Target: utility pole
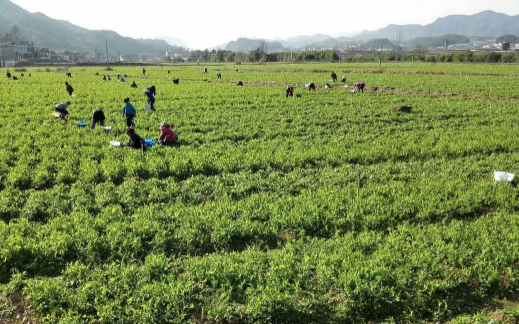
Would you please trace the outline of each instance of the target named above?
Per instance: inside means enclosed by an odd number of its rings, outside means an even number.
[[[107,67],[109,67],[109,62],[108,47],[108,43],[106,40],[106,51],[107,63]]]
[[[379,67],[381,70],[382,64],[382,45],[380,46],[379,59]]]
[[[268,51],[267,47],[267,44],[265,41],[265,67],[267,64],[267,49]]]

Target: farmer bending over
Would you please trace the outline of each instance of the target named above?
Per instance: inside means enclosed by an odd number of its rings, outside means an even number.
[[[144,67],[142,71],[143,75],[144,77],[146,75],[146,71]]]
[[[10,80],[11,76],[11,73],[8,71],[6,75],[8,79],[9,78]]]
[[[105,123],[105,115],[102,109],[97,109],[93,111],[91,128],[94,129],[97,123],[98,123],[103,127],[105,126],[104,121]]]
[[[220,72],[217,73],[217,78],[220,79],[222,78],[222,76]]]
[[[286,88],[286,98],[291,97],[295,96],[294,95],[294,88],[289,86],[289,87]]]
[[[355,87],[359,93],[360,92],[363,93],[365,87],[365,83],[363,82],[357,82],[359,83],[355,83]]]
[[[74,91],[74,90],[71,85],[67,82],[65,82],[66,90],[68,92],[69,96],[73,96],[72,95]]]
[[[155,86],[153,86],[149,88],[145,90],[144,89],[144,94],[146,95],[148,99],[148,103],[150,107],[151,111],[155,112],[156,110],[154,106],[155,102],[155,98],[156,90]]]
[[[67,117],[68,114],[67,107],[71,105],[71,101],[67,101],[56,105],[55,106],[55,111],[60,113],[60,119],[63,120]]]
[[[125,98],[127,99],[124,99],[125,106],[123,107],[122,116],[123,118],[126,117],[126,121],[127,127],[134,127],[134,123],[133,120],[136,116],[136,111],[134,106],[130,103],[130,98]]]
[[[137,88],[138,87],[135,81],[134,80],[131,86],[133,88]]]
[[[305,86],[310,90],[308,91],[316,91],[316,87],[314,83],[310,83]]]
[[[337,76],[335,72],[332,72],[331,77],[333,82],[337,82]]]
[[[165,122],[162,122],[160,126],[160,135],[158,139],[158,143],[162,145],[169,146],[176,144],[178,141],[178,136],[173,130],[169,124]]]

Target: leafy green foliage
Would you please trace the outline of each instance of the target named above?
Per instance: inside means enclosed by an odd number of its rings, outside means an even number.
[[[374,70],[373,65],[277,65],[262,67],[245,65],[239,74],[230,66],[211,66],[209,75],[202,75],[202,66],[171,67],[171,75],[183,80],[178,87],[167,79],[167,68],[149,68],[145,79],[138,68],[115,68],[114,74],[127,74],[141,86],[157,86],[157,114],[139,111],[135,121],[138,134],[156,139],[161,120],[172,123],[180,138],[179,147],[151,147],[142,161],[140,151],[108,146],[110,140],[126,141],[125,124],[121,117],[122,98],[130,97],[138,109],[146,102],[141,90],[129,88],[130,83],[103,82],[94,67],[81,71],[72,68],[75,95],[68,122],[51,118],[53,104],[66,100],[63,73],[31,71],[34,77],[14,81],[1,79],[0,128],[0,307],[12,292],[21,290],[42,323],[249,323],[442,322],[470,318],[497,299],[517,297],[519,248],[518,188],[507,184],[494,184],[493,170],[517,171],[519,144],[515,139],[519,136],[515,78],[475,75],[469,73],[500,73],[501,66],[440,65],[445,74],[417,74],[436,71],[438,65],[389,65],[384,73],[355,72],[359,67]],[[332,69],[347,71],[348,82],[366,81],[369,87],[396,87],[397,92],[351,94],[338,88],[313,92],[297,86],[301,98],[284,98],[285,84],[326,83]],[[78,120],[89,120],[92,110],[103,107],[113,133],[75,127]],[[467,96],[429,96],[427,91],[463,93]],[[398,114],[393,108],[403,105],[413,106],[412,114]],[[222,71],[223,81],[216,80],[216,69]],[[239,79],[245,82],[243,89],[234,86]]]

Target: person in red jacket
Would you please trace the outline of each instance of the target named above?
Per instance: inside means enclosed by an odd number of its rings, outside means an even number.
[[[178,136],[173,130],[169,124],[165,122],[162,122],[160,126],[160,135],[158,139],[158,143],[162,145],[170,146],[171,145],[175,145],[178,141]]]

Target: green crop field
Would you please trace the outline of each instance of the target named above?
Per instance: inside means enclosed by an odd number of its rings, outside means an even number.
[[[73,78],[68,80],[62,68],[28,68],[23,78],[11,68],[18,81],[5,78],[6,68],[0,71],[0,323],[215,323],[287,323],[519,323],[519,190],[514,184],[494,182],[494,171],[519,172],[519,65],[384,64],[381,70],[377,64],[263,65],[210,65],[208,74],[203,74],[203,65],[148,67],[144,78],[139,67],[70,68]],[[170,122],[179,135],[178,147],[151,146],[142,159],[141,151],[109,146],[111,140],[128,141],[121,113],[125,97],[130,97],[138,110],[135,129],[143,137],[157,139],[160,121]],[[350,85],[362,80],[381,91],[352,94],[340,84],[328,81],[333,70]],[[103,108],[113,132],[88,128],[93,109]],[[157,86],[157,113],[144,112],[144,87]],[[68,121],[53,118],[54,104],[71,99]],[[285,98],[285,87],[290,84],[301,98]],[[64,86],[66,80],[75,88],[75,98],[69,98]],[[395,106],[413,106],[411,113],[396,113]],[[303,84],[315,81],[318,92],[309,92]],[[126,83],[116,82],[116,74],[129,74]],[[174,86],[166,71],[181,81]],[[112,81],[104,82],[101,75],[111,73]],[[87,121],[87,128],[76,127],[77,121]],[[321,88],[327,82],[335,88]]]

